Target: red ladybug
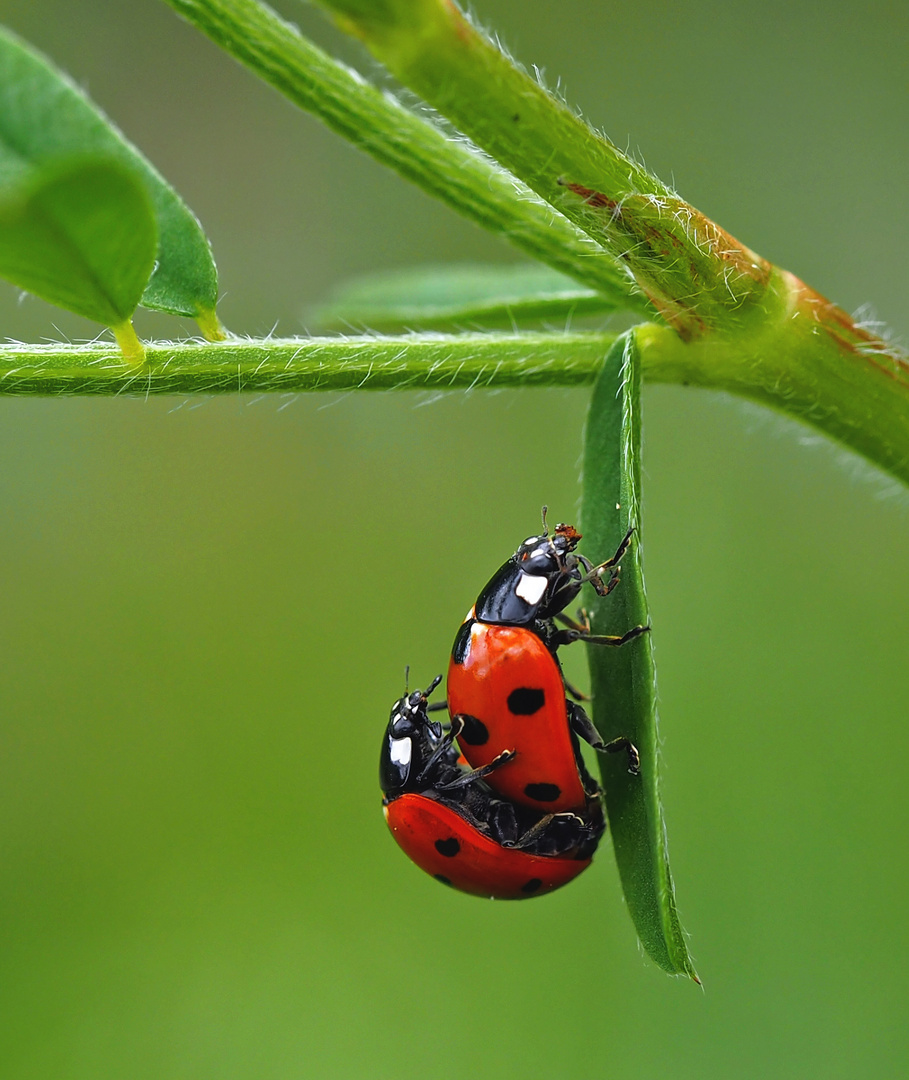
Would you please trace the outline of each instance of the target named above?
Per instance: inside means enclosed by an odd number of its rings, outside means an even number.
[[[588,581],[604,596],[618,584],[618,564],[630,541],[630,531],[612,558],[596,567],[574,550],[582,536],[570,525],[559,524],[555,531],[528,538],[488,582],[457,633],[451,655],[447,684],[449,710],[461,726],[458,741],[465,759],[473,768],[485,766],[507,748],[516,750],[514,758],[497,770],[489,783],[499,795],[517,804],[553,812],[583,811],[600,789],[585,768],[579,751],[578,735],[600,751],[623,751],[628,754],[630,771],[638,771],[637,749],[625,738],[605,744],[580,705],[567,699],[563,675],[556,654],[557,646],[578,640],[618,646],[646,631],[638,626],[619,638],[590,635],[588,627],[569,620],[561,613]],[[566,624],[568,629],[556,629],[555,619]]]
[[[429,720],[427,697],[442,679],[440,675],[424,693],[418,690],[399,699],[392,708],[379,764],[385,818],[398,844],[417,865],[443,883],[470,894],[499,899],[522,899],[553,891],[579,875],[590,863],[605,826],[599,798],[592,799],[585,813],[536,813],[495,796],[482,779],[507,764],[513,756],[508,750],[471,773],[458,764],[458,752],[452,744],[460,724],[444,735],[441,724]]]

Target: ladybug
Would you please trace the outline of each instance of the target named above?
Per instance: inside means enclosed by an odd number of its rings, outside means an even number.
[[[559,524],[551,536],[546,528],[544,507],[544,533],[527,538],[485,586],[456,635],[448,667],[448,708],[461,727],[457,738],[464,757],[472,767],[484,767],[507,747],[517,751],[489,782],[498,794],[517,804],[553,812],[582,811],[600,789],[583,765],[578,742],[579,736],[601,752],[626,752],[631,773],[640,771],[637,751],[627,738],[604,743],[581,705],[566,698],[566,686],[556,652],[558,646],[578,640],[620,646],[648,629],[638,626],[619,637],[591,635],[586,624],[574,622],[561,613],[588,581],[604,597],[619,583],[618,563],[631,541],[630,530],[611,559],[595,566],[574,551],[582,536],[571,525]],[[569,628],[556,629],[556,619]]]
[[[551,892],[578,876],[589,864],[606,826],[599,798],[592,798],[584,813],[539,813],[512,804],[494,794],[482,779],[510,762],[515,755],[507,749],[485,766],[468,772],[461,764],[454,742],[461,725],[454,721],[446,734],[440,723],[429,720],[427,697],[442,679],[439,675],[424,693],[417,690],[400,698],[392,708],[379,761],[384,815],[396,842],[415,863],[439,881],[467,893],[497,899],[522,899]]]

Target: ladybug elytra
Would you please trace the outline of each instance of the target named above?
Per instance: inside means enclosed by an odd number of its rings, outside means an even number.
[[[600,751],[627,753],[631,772],[639,770],[637,751],[627,738],[604,743],[581,705],[567,698],[565,682],[557,656],[558,646],[580,640],[617,647],[647,631],[640,626],[619,637],[591,635],[588,626],[565,617],[563,610],[588,582],[604,597],[619,583],[619,562],[632,539],[630,530],[611,559],[596,566],[575,551],[581,536],[571,525],[559,524],[551,536],[544,526],[544,533],[527,538],[486,584],[456,635],[448,668],[448,709],[461,728],[458,740],[463,756],[474,769],[491,763],[507,748],[516,751],[488,782],[501,797],[541,811],[584,813],[600,790],[581,759],[578,736]],[[556,628],[557,621],[568,628]]]
[[[427,697],[442,679],[440,675],[423,694],[419,689],[400,698],[392,708],[380,758],[380,778],[385,818],[397,843],[415,863],[438,880],[466,893],[500,899],[522,899],[553,891],[579,875],[588,866],[606,825],[598,797],[591,800],[584,813],[539,813],[501,798],[488,787],[484,779],[504,767],[515,756],[507,749],[474,771],[465,770],[453,743],[462,726],[455,720],[446,734],[440,723],[429,720]]]

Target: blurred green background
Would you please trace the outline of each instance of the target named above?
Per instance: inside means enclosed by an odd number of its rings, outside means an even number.
[[[0,1072],[11,1080],[198,1078],[635,1077],[844,1078],[904,1075],[909,1062],[907,633],[909,629],[906,493],[804,428],[722,395],[653,386],[645,391],[646,562],[660,680],[666,810],[679,904],[706,992],[665,976],[639,954],[608,846],[572,888],[527,904],[485,903],[441,888],[407,862],[383,827],[376,780],[379,739],[408,662],[420,686],[442,669],[455,628],[486,576],[536,524],[544,500],[559,520],[575,516],[584,391],[115,400],[0,400],[3,614],[0,624]],[[852,310],[869,301],[898,336],[907,333],[907,12],[898,2],[770,3],[477,0],[477,12],[525,62],[538,64],[588,116],[742,240]],[[222,277],[222,318],[237,333],[303,332],[306,310],[351,273],[448,260],[513,261],[516,255],[302,116],[154,0],[3,0],[2,19],[66,67],[180,190],[209,230]],[[0,333],[24,341],[94,336],[96,328],[2,286]],[[298,0],[279,9],[362,70],[372,63]],[[192,328],[148,313],[137,320],[144,335],[177,336]]]

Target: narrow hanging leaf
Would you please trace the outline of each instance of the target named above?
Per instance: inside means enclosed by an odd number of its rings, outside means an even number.
[[[207,337],[224,337],[214,312],[217,299],[217,274],[209,245],[197,219],[173,189],[153,167],[74,84],[43,57],[0,26],[0,183],[7,184],[34,168],[89,155],[116,160],[141,175],[149,191],[157,218],[158,242],[157,262],[141,298],[143,306],[200,320]]]
[[[649,956],[665,971],[697,979],[676,910],[658,784],[658,747],[656,698],[651,636],[648,632],[618,648],[588,644],[593,696],[593,720],[605,741],[627,737],[637,746],[641,760],[640,776],[630,775],[624,755],[599,755],[609,823],[626,903],[640,939]],[[607,559],[629,529],[634,528],[630,548],[621,560],[621,582],[608,597],[596,599],[590,609],[593,634],[621,635],[636,625],[650,625],[641,567],[640,481],[640,368],[633,330],[619,337],[608,353],[594,387],[587,423],[584,457],[582,526],[586,550]]]
[[[508,266],[463,265],[416,268],[367,276],[345,283],[313,317],[319,325],[333,328],[359,326],[385,331],[403,328],[443,330],[478,324],[489,326],[511,325],[515,320],[552,318],[562,321],[574,315],[608,313],[620,306],[620,299],[585,288],[569,277],[539,263]]]
[[[153,267],[157,248],[157,228],[154,210],[142,177],[116,161],[78,160],[32,170],[16,185],[0,187],[0,275],[22,289],[80,315],[114,328],[121,343],[134,338],[125,327],[139,302]],[[136,359],[134,343],[126,353]]]

